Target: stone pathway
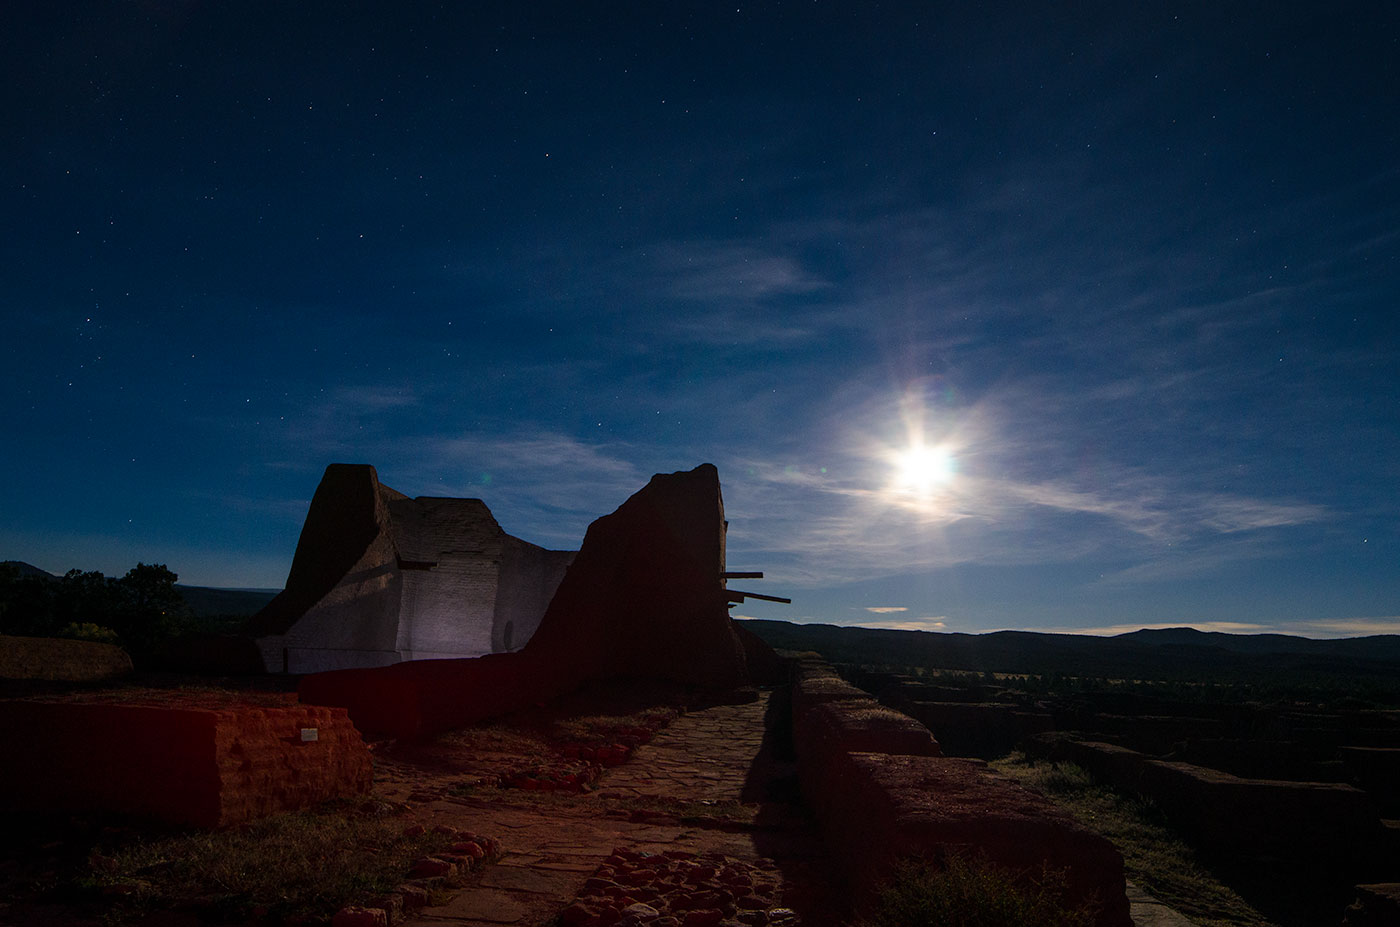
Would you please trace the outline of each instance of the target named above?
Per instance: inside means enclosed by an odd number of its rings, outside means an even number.
[[[765,691],[756,702],[694,710],[676,719],[623,765],[607,771],[591,795],[521,795],[518,800],[508,791],[494,792],[490,799],[448,796],[415,806],[414,816],[429,826],[443,824],[499,838],[505,855],[452,897],[404,922],[415,927],[484,927],[489,924],[544,927],[567,907],[598,867],[619,847],[647,853],[667,852],[718,853],[775,870],[783,901],[813,926],[831,923],[824,894],[829,883],[821,841],[797,801],[794,769],[782,746],[786,707]]]
[[[1132,882],[1128,880],[1127,891],[1130,904],[1130,913],[1135,927],[1195,927],[1194,923],[1178,912],[1168,906],[1163,904]]]
[[[798,799],[795,768],[786,747],[787,694],[763,692],[756,702],[694,710],[679,717],[621,766],[606,770],[593,793],[579,794],[492,791],[488,797],[456,796],[439,787],[433,800],[414,802],[413,816],[427,826],[446,825],[498,838],[504,857],[475,874],[467,884],[400,923],[412,927],[546,927],[553,924],[616,849],[655,854],[719,854],[769,870],[779,881],[782,905],[793,908],[808,927],[829,927],[839,922],[830,894],[834,880],[819,835]],[[1188,927],[1191,922],[1129,884],[1135,927]],[[407,789],[414,777],[404,768],[388,770],[375,791]]]

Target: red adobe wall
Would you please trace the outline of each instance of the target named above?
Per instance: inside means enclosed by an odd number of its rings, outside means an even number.
[[[177,825],[220,827],[276,812],[299,809],[331,798],[367,793],[372,774],[369,752],[344,710],[286,703],[282,706],[224,705],[219,707],[70,700],[0,700],[0,740],[10,748],[12,760],[0,766],[0,801],[20,809],[113,811],[151,817]],[[316,730],[316,741],[303,742],[301,730]]]
[[[1251,779],[1191,764],[1156,759],[1118,745],[1073,740],[1071,735],[1047,735],[1027,741],[1028,748],[1053,761],[1064,760],[1080,765],[1099,781],[1149,799],[1178,827],[1198,841],[1202,848],[1225,859],[1247,859],[1280,873],[1286,869],[1319,883],[1329,880],[1347,882],[1387,877],[1395,864],[1376,805],[1367,793],[1348,784]]]
[[[1132,927],[1121,856],[1108,840],[1080,825],[1044,797],[989,769],[983,761],[944,758],[931,732],[915,720],[876,703],[873,698],[843,681],[822,662],[804,658],[794,661],[792,691],[794,744],[803,796],[820,823],[831,854],[846,877],[857,908],[867,903],[900,859],[955,853],[979,854],[1017,874],[1038,875],[1045,866],[1065,871],[1068,902],[1098,902],[1097,927]]]
[[[877,884],[900,858],[951,853],[984,857],[1014,873],[1038,876],[1046,866],[1065,873],[1065,901],[1071,905],[1097,904],[1097,927],[1132,927],[1121,856],[1107,839],[1081,825],[1043,796],[993,771],[980,760],[939,757],[851,753],[838,765],[845,793],[821,815],[829,846],[834,848],[859,885]]]

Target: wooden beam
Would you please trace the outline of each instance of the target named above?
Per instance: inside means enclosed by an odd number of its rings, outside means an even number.
[[[788,598],[742,591],[734,590],[726,590],[729,601],[743,602],[745,598],[750,598],[787,604],[791,604],[792,599]]]
[[[722,577],[728,579],[732,578],[743,579],[761,579],[764,575],[762,571],[754,572],[735,572],[727,571],[722,573]]]

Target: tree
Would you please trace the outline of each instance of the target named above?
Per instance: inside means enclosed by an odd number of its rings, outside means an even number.
[[[56,608],[57,596],[54,582],[49,578],[36,575],[24,575],[14,564],[0,565],[0,633],[23,636],[49,636],[58,626]]]
[[[109,622],[97,622],[113,628],[129,650],[135,653],[147,653],[157,645],[190,630],[192,612],[174,585],[179,577],[164,565],[139,563],[120,579],[108,581],[112,594],[112,613]]]
[[[0,633],[25,636],[75,636],[90,639],[109,639],[108,630],[115,633],[116,641],[135,657],[146,656],[167,640],[192,630],[192,612],[175,586],[178,576],[163,565],[140,563],[119,579],[105,577],[101,572],[72,570],[59,578],[23,575],[13,565],[0,569]]]

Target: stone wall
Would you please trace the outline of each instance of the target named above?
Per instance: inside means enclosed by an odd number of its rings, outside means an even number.
[[[500,653],[517,651],[523,648],[537,631],[552,599],[576,555],[575,551],[557,551],[545,549],[513,537],[505,536],[501,552],[500,573],[490,647],[491,652]]]
[[[1046,866],[1065,871],[1068,902],[1098,904],[1098,927],[1131,927],[1121,856],[1106,839],[1079,825],[1047,799],[990,770],[982,761],[943,757],[930,731],[913,719],[878,704],[873,698],[843,681],[817,658],[805,657],[793,661],[792,697],[794,738],[802,793],[819,821],[838,870],[844,873],[857,910],[867,903],[900,859],[919,856],[934,859],[951,854],[980,855],[1023,878],[1038,876]]]
[[[277,812],[301,809],[328,799],[368,793],[372,777],[370,754],[344,710],[288,703],[276,707],[228,704],[212,707],[70,700],[0,700],[0,739],[18,760],[0,764],[0,801],[15,809],[96,810],[137,815],[181,826],[222,827]]]
[[[401,570],[404,591],[397,613],[398,647],[403,659],[426,659],[480,655],[492,652],[492,636],[500,579],[500,561],[505,534],[481,499],[418,498],[395,500],[390,504],[396,553],[401,564],[414,564],[414,568]]]
[[[990,703],[903,701],[889,704],[937,732],[939,741],[946,753],[957,756],[993,759],[1009,754],[1025,737],[1054,729],[1054,718],[1047,713],[1021,711],[1013,705]]]
[[[1341,748],[1340,755],[1353,781],[1369,793],[1385,815],[1392,817],[1400,816],[1400,748],[1347,746]]]
[[[1027,740],[1027,752],[1050,759],[1076,763],[1105,784],[1150,799],[1170,820],[1216,856],[1287,868],[1303,868],[1323,878],[1328,873],[1349,873],[1366,878],[1389,856],[1377,808],[1366,793],[1350,785],[1241,778],[1219,770],[1153,758],[1120,746],[1075,740],[1060,734]]]
[[[572,675],[552,672],[550,666],[522,652],[489,655],[469,660],[427,660],[407,661],[377,669],[352,669],[308,675],[300,681],[298,698],[306,704],[338,706],[347,710],[357,729],[412,741],[552,700],[580,684]]]
[[[299,540],[286,588],[251,621],[267,670],[274,672],[306,673],[390,665],[405,660],[473,657],[520,648],[534,633],[573,556],[573,552],[548,550],[507,535],[480,499],[408,497],[380,483],[373,466],[331,464],[318,487]]]
[[[724,518],[716,468],[707,464],[690,471],[658,475],[614,512],[592,522],[533,638],[518,652],[489,654],[473,660],[420,660],[374,669],[319,673],[303,678],[298,693],[304,702],[347,707],[360,730],[406,738],[422,737],[546,701],[590,681],[614,678],[659,679],[727,691],[749,685],[746,653],[727,611],[724,584]]]

